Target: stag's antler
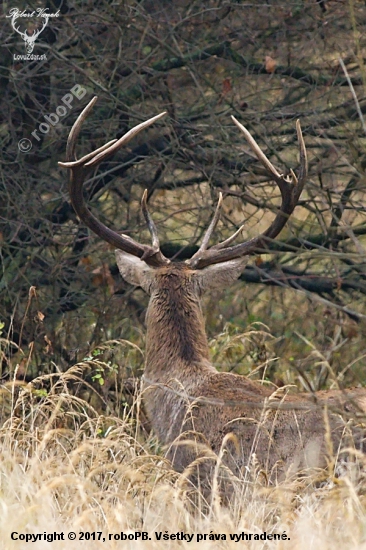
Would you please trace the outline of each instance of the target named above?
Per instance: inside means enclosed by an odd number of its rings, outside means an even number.
[[[70,132],[67,144],[66,154],[67,162],[59,162],[59,165],[70,169],[69,192],[72,205],[79,217],[90,229],[104,240],[116,248],[138,257],[149,265],[157,267],[171,262],[161,253],[155,225],[149,215],[146,204],[146,193],[143,197],[142,206],[152,237],[152,246],[142,245],[129,237],[115,232],[106,226],[91,213],[84,202],[83,193],[83,185],[86,178],[95,167],[108,158],[125,145],[142,130],[146,128],[164,116],[167,112],[163,112],[136,126],[118,140],[115,139],[78,160],[73,160],[75,156],[75,145],[83,123],[89,114],[97,100],[95,96],[78,117]]]
[[[291,178],[280,174],[265,155],[249,132],[233,115],[232,120],[244,134],[251,148],[264,167],[269,172],[280,189],[282,200],[281,206],[274,220],[267,230],[260,235],[245,242],[233,246],[229,246],[245,226],[240,227],[233,235],[223,242],[208,248],[207,247],[209,240],[218,222],[222,200],[221,193],[214,217],[204,237],[200,248],[187,263],[192,267],[199,269],[209,265],[226,261],[251,254],[257,250],[265,248],[267,243],[276,238],[285,225],[296,206],[305,184],[308,169],[306,149],[299,120],[296,121],[296,127],[300,153],[300,168],[298,178],[291,169]]]
[[[71,202],[80,219],[94,232],[104,240],[119,249],[138,257],[149,265],[155,267],[165,265],[171,262],[161,252],[156,228],[147,208],[147,191],[144,192],[142,200],[142,210],[152,237],[152,246],[142,245],[131,238],[120,234],[108,228],[91,213],[84,202],[82,189],[84,181],[91,170],[113,154],[128,142],[143,129],[149,126],[166,114],[164,112],[134,127],[118,140],[114,140],[78,160],[72,160],[75,156],[75,144],[82,125],[98,98],[94,97],[80,115],[73,126],[68,139],[66,156],[67,162],[58,162],[61,166],[70,168],[71,172],[69,187]],[[201,269],[210,265],[230,260],[254,253],[259,249],[263,249],[269,241],[277,237],[295,208],[304,186],[307,174],[307,161],[306,150],[299,121],[296,122],[296,126],[300,152],[300,163],[299,178],[291,169],[291,177],[286,177],[278,172],[243,125],[232,116],[233,121],[244,134],[253,151],[277,184],[280,190],[282,199],[281,206],[274,220],[267,230],[260,235],[242,243],[230,246],[243,229],[242,225],[234,234],[224,241],[208,248],[209,241],[218,222],[223,199],[220,192],[217,208],[199,249],[186,263],[192,268]]]

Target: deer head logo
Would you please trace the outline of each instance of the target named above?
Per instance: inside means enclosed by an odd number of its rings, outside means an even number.
[[[25,42],[26,51],[29,55],[32,53],[34,48],[35,42],[38,37],[43,31],[47,25],[49,20],[50,14],[43,12],[46,10],[36,10],[36,12],[31,12],[27,13],[24,11],[22,12],[16,8],[13,8],[7,17],[11,17],[11,24],[13,28],[22,38]],[[33,27],[33,34],[29,35],[27,29],[21,30],[19,26],[19,20],[23,18],[27,18],[28,20],[33,17],[34,17],[36,21]],[[38,27],[37,24],[38,21],[42,21],[42,26]]]

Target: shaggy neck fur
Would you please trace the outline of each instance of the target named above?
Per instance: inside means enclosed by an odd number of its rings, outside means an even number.
[[[177,378],[182,381],[185,376],[184,367],[189,367],[192,376],[192,368],[202,368],[202,364],[208,364],[209,352],[207,339],[204,328],[204,321],[198,296],[192,289],[192,285],[188,272],[184,278],[181,273],[168,272],[159,276],[158,286],[151,295],[147,316],[146,368],[144,375],[154,381],[159,381]]]

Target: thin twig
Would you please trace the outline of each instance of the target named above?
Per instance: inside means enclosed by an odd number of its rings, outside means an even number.
[[[356,109],[361,122],[362,127],[365,134],[366,136],[366,126],[361,109],[359,103],[357,96],[352,83],[345,65],[342,59],[340,58],[339,57],[339,62],[344,72],[346,78],[353,97],[355,102]]]

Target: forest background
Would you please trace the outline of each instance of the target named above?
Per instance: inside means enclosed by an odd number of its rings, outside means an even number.
[[[113,250],[88,231],[78,220],[69,202],[67,188],[68,173],[56,164],[65,158],[66,140],[74,120],[94,95],[100,97],[78,140],[79,157],[126,132],[129,128],[166,109],[168,115],[128,144],[93,175],[84,187],[89,206],[109,226],[146,243],[150,239],[139,207],[144,188],[148,190],[148,199],[165,255],[182,260],[193,255],[210,220],[220,191],[225,196],[222,219],[214,236],[215,242],[227,237],[245,222],[244,239],[255,236],[269,225],[279,204],[279,191],[258,162],[229,116],[233,115],[247,127],[279,171],[298,170],[299,163],[295,121],[300,118],[309,158],[309,176],[298,206],[282,234],[262,253],[252,258],[236,285],[205,298],[204,309],[215,367],[307,391],[329,388],[365,385],[366,205],[365,157],[366,65],[366,3],[354,0],[236,1],[222,0],[56,1],[1,3],[0,122],[1,162],[0,174],[0,277],[1,375],[5,390],[2,401],[2,421],[13,418],[16,399],[26,394],[34,406],[50,405],[54,378],[70,374],[66,388],[99,414],[121,416],[131,413],[131,395],[143,369],[145,294],[124,282],[117,271]],[[55,15],[35,40],[32,54],[44,59],[25,61],[26,46],[22,32],[30,35],[40,27],[40,18],[10,18],[12,8],[24,10],[46,9]],[[144,438],[152,437],[146,424]]]

